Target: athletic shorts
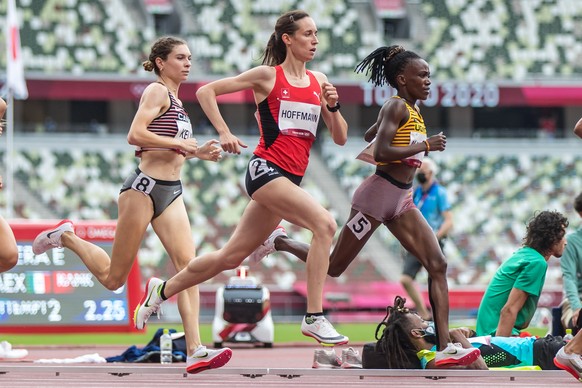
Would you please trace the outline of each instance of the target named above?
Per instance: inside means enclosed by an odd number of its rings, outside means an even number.
[[[182,194],[182,185],[180,180],[174,181],[166,181],[153,178],[144,173],[138,168],[125,180],[125,181],[120,191],[120,194],[127,190],[132,189],[143,193],[151,198],[153,204],[154,212],[152,219],[154,219],[160,215],[172,202]]]
[[[413,279],[415,279],[418,273],[423,267],[419,260],[413,255],[409,252],[403,248],[403,269],[402,274],[405,274],[409,276]],[[442,252],[444,245],[444,239],[442,239],[438,241]]]
[[[546,337],[535,339],[533,346],[533,364],[540,366],[542,370],[554,370],[559,369],[554,365],[553,360],[558,351],[566,344],[562,337],[558,336],[547,335]]]
[[[397,218],[404,213],[408,211],[416,208],[413,201],[411,188],[413,184],[405,184],[397,181],[389,175],[381,171],[376,171],[376,173],[366,178],[356,190],[353,196],[352,203],[352,208],[375,219],[380,222],[385,223]]]
[[[282,177],[287,178],[296,185],[299,186],[303,177],[289,173],[273,163],[257,156],[253,155],[249,161],[245,179],[245,187],[248,195],[252,198],[252,195],[260,188],[272,180]]]

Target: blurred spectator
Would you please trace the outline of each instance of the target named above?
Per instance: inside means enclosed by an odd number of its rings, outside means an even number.
[[[46,132],[52,133],[57,131],[57,125],[55,121],[51,116],[47,116],[45,119],[44,126]]]

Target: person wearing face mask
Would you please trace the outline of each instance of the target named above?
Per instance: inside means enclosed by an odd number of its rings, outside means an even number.
[[[413,193],[413,201],[435,233],[442,251],[445,239],[453,227],[453,220],[450,203],[449,203],[446,189],[436,180],[437,166],[433,160],[425,157],[416,174],[416,179],[419,184],[415,189]],[[414,255],[403,249],[403,269],[400,281],[403,287],[414,304],[419,315],[426,320],[431,320],[432,317],[427,308],[415,283],[416,277],[422,268],[422,264]]]
[[[447,367],[447,365],[439,365],[435,360],[435,339],[433,322],[423,320],[420,316],[405,307],[406,299],[396,296],[394,306],[389,306],[387,318],[382,323],[385,327],[383,335],[373,351],[382,353],[385,358],[379,358],[364,349],[363,366],[366,370],[370,368],[368,360],[374,360],[373,369],[430,369]],[[543,370],[555,370],[559,368],[554,362],[554,358],[567,343],[560,337],[547,336],[543,338],[531,337],[519,337],[475,336],[475,331],[465,327],[450,329],[450,335],[453,340],[468,349],[474,349],[471,357],[467,357],[463,365],[455,365],[455,368],[478,369],[528,367],[536,367]]]

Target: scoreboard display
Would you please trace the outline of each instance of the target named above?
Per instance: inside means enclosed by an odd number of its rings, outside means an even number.
[[[128,280],[125,285],[114,291],[107,290],[88,269],[76,254],[66,248],[53,248],[42,254],[36,256],[32,251],[32,242],[38,233],[53,226],[58,222],[16,222],[9,222],[16,237],[19,255],[18,264],[9,271],[0,274],[0,332],[9,333],[78,332],[121,332],[134,331],[133,320],[133,312],[139,300],[141,280],[137,257],[131,270]],[[78,236],[101,247],[110,255],[116,226],[115,222],[80,221],[75,223],[75,231]]]

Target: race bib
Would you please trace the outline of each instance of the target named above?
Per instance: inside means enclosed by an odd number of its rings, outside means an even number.
[[[278,119],[280,132],[285,135],[299,137],[308,137],[315,138],[322,106],[318,105],[282,100],[280,103],[280,107]]]
[[[403,163],[415,167],[420,167],[425,154],[425,150],[418,153],[407,158],[403,159]],[[411,131],[410,136],[410,145],[424,142],[427,138],[426,134],[418,132]]]
[[[253,181],[258,178],[273,171],[273,168],[269,167],[266,160],[261,158],[255,158],[250,160],[248,168],[250,177]]]
[[[176,125],[177,123],[178,130],[174,138],[179,139],[187,139],[192,137],[192,127],[190,122],[188,121],[184,121],[176,120]]]
[[[365,237],[367,233],[371,230],[371,223],[362,212],[358,212],[346,225],[352,232],[356,237],[359,241],[360,240]]]
[[[155,180],[146,175],[142,172],[135,178],[131,186],[131,188],[135,190],[140,191],[146,194],[150,194],[154,187],[156,183]]]

